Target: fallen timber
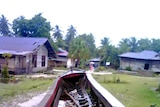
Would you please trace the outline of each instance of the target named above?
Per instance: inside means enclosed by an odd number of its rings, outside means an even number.
[[[98,84],[92,76],[90,72],[87,71],[87,72],[83,70],[71,69],[58,77],[55,81],[53,85],[42,101],[39,103],[38,107],[126,107],[120,102],[112,95],[99,84]]]

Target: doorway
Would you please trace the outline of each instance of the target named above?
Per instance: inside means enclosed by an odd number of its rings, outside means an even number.
[[[144,70],[149,70],[149,64],[147,62],[144,66]]]

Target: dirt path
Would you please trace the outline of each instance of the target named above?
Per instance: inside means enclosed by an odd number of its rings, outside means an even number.
[[[46,92],[39,94],[33,97],[27,101],[23,102],[17,104],[17,107],[37,107],[37,105],[41,102],[39,101],[43,101],[42,100],[47,93],[47,90]]]
[[[7,100],[3,101],[2,102],[0,105],[0,107],[37,107],[33,105],[35,104],[28,101],[32,101],[30,100],[35,101],[34,98],[35,100],[35,96],[36,97],[40,98],[36,100],[38,101],[34,103],[37,104],[35,103],[39,103],[38,102],[42,97],[43,99],[43,97],[47,91],[42,91],[44,92],[40,91],[42,92],[34,92],[26,93],[22,95],[17,95],[11,98],[6,101]],[[24,102],[28,102],[28,103],[24,103]]]

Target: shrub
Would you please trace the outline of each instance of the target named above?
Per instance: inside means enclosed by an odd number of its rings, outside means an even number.
[[[125,69],[125,70],[130,71],[132,71],[132,67],[131,66],[127,66]]]
[[[159,82],[158,89],[157,87],[156,91],[160,92],[160,84]]]
[[[97,71],[103,71],[107,69],[103,66],[99,66],[96,70]]]
[[[9,78],[8,67],[6,66],[4,66],[2,72],[2,78]]]

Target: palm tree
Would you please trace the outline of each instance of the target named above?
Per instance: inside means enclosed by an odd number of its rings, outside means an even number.
[[[130,40],[127,38],[123,39],[119,42],[119,53],[121,54],[127,52],[131,50],[130,44]]]
[[[85,43],[82,39],[77,37],[78,38],[76,38],[73,40],[71,45],[70,46],[69,51],[69,55],[68,56],[73,60],[77,60],[78,65],[83,65],[84,62],[88,59],[89,59],[89,52],[88,48],[87,48]]]
[[[101,40],[101,44],[104,46],[105,45],[109,45],[110,43],[110,42],[109,38],[105,37]]]
[[[4,15],[2,15],[0,19],[0,34],[2,34],[4,36],[10,36],[10,32],[11,33],[9,29],[9,25],[10,25],[8,22],[8,21]]]
[[[56,27],[55,25],[53,32],[54,30],[53,36],[56,40],[64,38],[63,37],[63,36],[62,32],[57,24]]]
[[[131,52],[135,52],[138,51],[138,42],[136,38],[135,37],[131,37],[130,40],[130,41]]]
[[[73,39],[75,38],[76,34],[76,30],[72,25],[68,28],[70,29],[67,29],[66,39],[65,39],[67,46],[68,44],[67,51],[69,48],[69,46]]]

